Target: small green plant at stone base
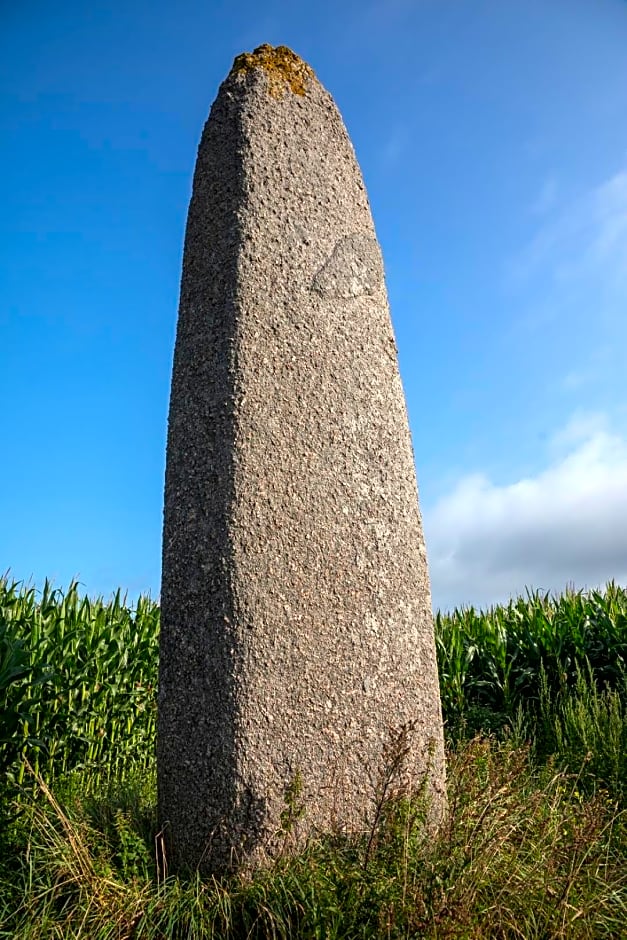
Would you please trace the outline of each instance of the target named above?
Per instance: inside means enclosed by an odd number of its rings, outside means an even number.
[[[297,822],[305,816],[306,810],[306,806],[302,799],[303,791],[303,778],[300,770],[297,770],[286,788],[284,795],[284,808],[281,812],[280,817],[280,832],[284,837],[286,841],[293,833]]]
[[[394,855],[399,846],[389,841],[391,836],[401,839],[405,846],[416,832],[424,828],[428,814],[428,801],[427,792],[429,775],[436,743],[430,742],[426,769],[418,786],[407,774],[407,761],[412,749],[412,737],[416,735],[417,722],[410,722],[395,730],[391,730],[389,739],[383,751],[375,795],[373,814],[365,846],[363,868],[367,870],[375,853],[390,852]]]

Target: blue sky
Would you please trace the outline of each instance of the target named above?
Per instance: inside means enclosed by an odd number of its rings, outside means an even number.
[[[435,606],[496,603],[529,587],[548,590],[599,585],[611,577],[627,584],[627,315],[627,3],[622,0],[369,0],[304,4],[281,2],[89,2],[0,5],[1,211],[0,216],[0,397],[3,425],[0,471],[0,570],[40,585],[47,576],[63,587],[76,575],[90,594],[159,592],[165,436],[184,229],[196,151],[203,123],[235,55],[265,42],[288,45],[308,61],[340,107],[363,172],[382,249],[413,438]]]

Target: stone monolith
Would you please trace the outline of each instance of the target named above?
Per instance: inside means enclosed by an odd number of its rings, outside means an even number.
[[[187,225],[169,418],[165,496],[158,735],[159,810],[170,866],[220,873],[258,865],[315,832],[358,832],[369,825],[388,770],[387,790],[426,786],[433,820],[442,812],[444,780],[443,737],[428,575],[411,441],[380,252],[361,174],[339,111],[308,65],[286,47],[265,46],[237,57],[213,105],[199,148]]]

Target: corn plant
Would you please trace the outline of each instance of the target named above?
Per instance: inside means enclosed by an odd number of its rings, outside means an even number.
[[[31,656],[26,640],[18,635],[17,624],[24,626],[25,604],[16,612],[14,608],[18,606],[15,593],[2,596],[0,606],[0,773],[4,773],[15,760],[24,745],[36,746],[41,743],[28,733],[28,728],[35,724],[35,714],[32,710],[33,704],[31,697],[32,690],[46,682],[49,676],[39,665],[31,663]]]

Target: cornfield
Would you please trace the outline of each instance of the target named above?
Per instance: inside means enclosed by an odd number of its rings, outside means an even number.
[[[568,590],[560,596],[532,593],[486,611],[477,611],[471,607],[456,610],[450,615],[436,614],[435,631],[443,711],[450,730],[465,729],[467,733],[485,729],[484,722],[491,722],[494,730],[505,723],[512,723],[521,712],[539,717],[546,702],[565,698],[581,689],[582,676],[591,681],[597,691],[619,693],[624,705],[627,676],[627,590],[610,581],[604,592]]]
[[[0,578],[0,781],[22,784],[26,758],[48,781],[76,769],[114,776],[129,762],[148,768],[154,765],[159,606],[144,596],[131,609],[118,592],[109,602],[80,596],[76,582],[64,592],[46,582],[42,591]],[[616,749],[627,749],[627,590],[610,582],[604,592],[565,592],[561,597],[533,594],[485,612],[467,608],[434,617],[443,711],[449,740],[459,740],[478,732],[500,732],[524,718],[527,728],[542,738],[545,753],[554,745],[563,750],[576,732],[583,748],[590,732],[580,708],[593,708],[597,737],[618,734]]]
[[[152,765],[156,724],[156,692],[159,610],[157,603],[141,597],[133,611],[125,604],[118,591],[110,602],[79,596],[78,584],[73,582],[65,593],[46,582],[39,598],[34,589],[5,579],[0,580],[0,772],[11,782],[22,783],[25,757],[46,780],[79,768],[114,775],[130,760],[148,766]]]

